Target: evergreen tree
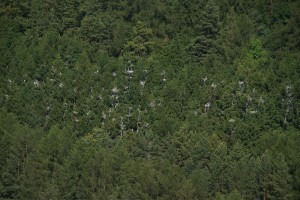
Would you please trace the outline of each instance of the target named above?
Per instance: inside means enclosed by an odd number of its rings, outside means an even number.
[[[78,21],[79,19],[79,1],[77,0],[65,0],[63,8],[65,9],[63,11],[62,22],[64,26],[64,30],[69,29],[73,29],[77,27],[78,27],[79,23]]]
[[[146,26],[147,25],[142,22],[138,21],[136,25],[133,29],[132,31],[133,35],[134,38],[125,45],[125,49],[132,57],[136,59],[144,56],[148,55],[153,49],[154,42],[152,41],[151,40],[153,36],[153,33],[151,28],[147,28]]]
[[[225,199],[299,199],[300,178],[299,135],[300,122],[299,19],[299,1],[271,1],[183,0],[179,1],[167,0],[110,0],[55,0],[39,1],[1,0],[0,6],[0,199]]]
[[[43,33],[47,31],[49,27],[54,28],[59,28],[59,22],[54,9],[57,2],[53,1],[49,1],[43,2],[35,0],[31,2],[29,18],[30,20],[30,25],[37,35],[43,35]]]
[[[219,15],[219,7],[215,4],[213,0],[209,0],[206,4],[202,12],[201,13],[201,21],[195,26],[197,36],[189,47],[189,50],[196,60],[201,60],[205,55],[210,53],[214,51],[216,47],[215,45],[215,41],[220,28]]]
[[[290,184],[291,178],[289,174],[288,173],[288,167],[282,155],[274,156],[272,156],[271,152],[267,151],[258,159],[259,172],[258,176],[260,189],[260,195],[262,198],[269,199],[283,199],[290,198],[291,193],[290,191],[291,189]]]

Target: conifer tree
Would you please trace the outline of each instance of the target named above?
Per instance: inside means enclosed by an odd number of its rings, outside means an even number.
[[[290,184],[291,178],[288,172],[288,167],[284,159],[283,155],[281,155],[273,156],[270,151],[266,150],[264,154],[258,159],[259,174],[258,175],[260,190],[260,194],[261,198],[266,199],[283,199],[290,198],[291,193],[290,192],[291,188]]]
[[[190,45],[189,48],[190,53],[194,56],[195,60],[197,61],[201,60],[204,56],[214,51],[216,47],[215,45],[215,41],[220,28],[219,15],[219,7],[215,4],[213,0],[209,0],[206,4],[202,12],[201,13],[201,19],[195,28],[196,32],[196,36],[197,35]]]
[[[64,27],[65,31],[67,29],[73,29],[77,27],[78,27],[79,23],[78,21],[79,13],[79,1],[77,0],[65,0],[65,4],[64,7],[62,20]]]
[[[126,52],[127,52],[136,59],[147,55],[153,50],[154,42],[152,41],[151,40],[153,36],[153,33],[151,28],[147,28],[146,24],[142,22],[138,21],[136,25],[133,29],[132,31],[133,35],[134,38],[125,45],[125,48]]]

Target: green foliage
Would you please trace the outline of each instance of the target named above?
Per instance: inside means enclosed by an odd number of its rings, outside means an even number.
[[[215,40],[219,31],[219,7],[215,4],[213,0],[209,0],[206,4],[203,10],[200,14],[201,18],[202,18],[196,26],[195,28],[197,36],[189,47],[189,50],[196,60],[199,60],[207,54],[212,53],[215,49]]]
[[[258,180],[259,182],[261,194],[259,194],[265,198],[272,199],[286,199],[290,195],[289,190],[290,192],[290,176],[288,173],[288,167],[282,155],[274,156],[270,155],[269,151],[267,151],[258,159],[259,173]]]
[[[300,112],[299,1],[266,1],[184,0],[180,1],[162,0],[108,0],[56,0],[38,1],[2,0],[0,7],[0,199],[224,199],[300,199],[300,153],[299,144]]]
[[[153,33],[151,28],[147,28],[146,26],[147,25],[142,22],[138,21],[136,25],[132,30],[132,33],[134,38],[125,45],[125,50],[131,55],[133,59],[137,59],[139,58],[147,55],[150,54],[153,48],[154,42],[152,41],[151,40],[153,36]]]
[[[80,29],[82,37],[90,43],[94,43],[98,45],[106,47],[107,46],[111,44],[113,28],[115,26],[114,23],[113,19],[108,16],[94,15],[87,15],[89,16],[85,16],[81,22],[81,27]]]
[[[243,200],[243,198],[241,194],[236,190],[235,190],[230,193],[226,195],[221,195],[223,194],[218,193],[216,197],[217,200]]]

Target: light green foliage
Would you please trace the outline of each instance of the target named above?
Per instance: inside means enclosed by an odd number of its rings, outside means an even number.
[[[138,21],[136,25],[132,30],[132,33],[134,38],[125,45],[125,49],[129,52],[132,57],[136,59],[147,55],[150,54],[153,48],[154,42],[152,41],[151,40],[153,36],[153,33],[151,28],[147,28],[145,24],[142,22]]]
[[[240,193],[236,190],[234,190],[228,194],[224,195],[223,195],[219,193],[216,196],[216,200],[242,200],[244,199]]]

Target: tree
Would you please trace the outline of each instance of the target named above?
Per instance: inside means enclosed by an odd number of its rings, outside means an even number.
[[[29,17],[30,16],[29,21],[30,19],[30,25],[35,32],[38,36],[43,35],[45,31],[47,31],[50,27],[55,29],[59,29],[59,25],[60,23],[58,18],[54,9],[56,7],[56,3],[55,1],[51,1],[41,2],[37,0],[35,0],[31,2]]]
[[[34,146],[38,139],[41,133],[39,129],[34,130],[29,128],[30,127],[23,126],[17,123],[13,123],[11,130],[4,128],[6,127],[1,127],[2,131],[6,129],[6,134],[1,136],[1,150],[7,154],[4,158],[6,158],[6,162],[1,164],[0,193],[0,198],[17,198],[19,194],[22,182],[22,178],[24,174],[27,162],[28,162],[28,158],[33,150],[34,150]],[[4,144],[2,143],[7,141],[7,150],[2,149]],[[8,120],[10,117],[8,114]]]
[[[61,129],[57,126],[52,126],[49,132],[37,143],[36,147],[29,157],[27,164],[24,170],[24,174],[22,177],[20,196],[20,198],[29,199],[58,199],[59,193],[59,189],[57,187],[59,180],[59,173],[66,157],[74,140],[71,130],[67,127],[65,129]]]
[[[257,161],[259,169],[258,178],[260,189],[260,197],[264,199],[283,199],[290,198],[291,192],[291,185],[290,187],[291,178],[287,164],[284,159],[283,155],[274,155],[269,151],[267,149]]]
[[[242,195],[236,190],[234,190],[229,193],[224,195],[220,193],[219,192],[216,196],[216,200],[242,200],[244,199]]]
[[[113,56],[118,57],[120,55],[122,50],[124,46],[125,40],[125,28],[122,22],[118,21],[117,21],[112,33],[112,44],[110,50],[110,51]]]
[[[197,36],[196,37],[192,42],[188,48],[190,52],[194,57],[196,61],[197,61],[201,60],[204,56],[214,51],[216,46],[215,45],[215,40],[219,31],[220,26],[219,21],[219,7],[215,4],[213,0],[209,0],[206,4],[202,12],[201,13],[201,21],[195,26]]]
[[[111,31],[112,22],[108,22],[105,18],[100,15],[88,15],[90,16],[85,16],[81,23],[81,28],[80,30],[83,38],[88,41],[92,44],[96,44],[100,46],[105,46],[109,44],[110,44],[111,39],[112,35]]]
[[[238,17],[234,10],[234,8],[231,8],[228,13],[227,13],[225,22],[223,26],[220,31],[220,35],[219,39],[218,44],[221,48],[217,50],[225,57],[225,58],[228,63],[232,62],[239,53],[240,49],[239,47],[242,45],[242,37],[241,33],[239,29]]]
[[[209,199],[211,194],[210,193],[210,184],[212,180],[211,179],[211,175],[210,171],[206,168],[202,169],[197,169],[190,175],[192,180],[193,186],[195,190],[194,195],[197,199]]]
[[[65,9],[63,11],[62,22],[64,26],[64,30],[69,29],[73,29],[77,27],[78,27],[79,23],[78,21],[79,15],[79,1],[77,0],[65,0],[63,8]]]
[[[256,158],[250,155],[247,148],[243,145],[237,141],[234,145],[229,153],[228,176],[228,187],[229,191],[234,192],[232,191],[237,191],[246,199],[256,198],[258,189],[259,187],[257,181],[257,177],[258,169],[256,163]]]
[[[126,54],[128,52],[133,58],[137,59],[141,57],[143,57],[150,54],[152,51],[154,46],[154,42],[151,40],[153,36],[153,33],[151,28],[147,28],[146,24],[142,22],[138,21],[135,27],[133,28],[132,33],[134,38],[125,45],[125,50]]]

